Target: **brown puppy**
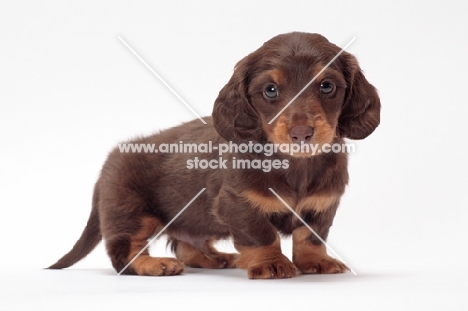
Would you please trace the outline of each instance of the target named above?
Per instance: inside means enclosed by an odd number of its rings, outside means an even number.
[[[235,150],[219,156],[218,151],[183,153],[134,153],[122,152],[117,148],[110,153],[95,187],[91,214],[84,232],[71,251],[49,268],[56,269],[69,267],[87,255],[104,238],[109,256],[116,271],[126,274],[151,275],[176,275],[183,271],[184,265],[207,268],[222,268],[239,267],[247,270],[249,278],[281,278],[295,276],[297,267],[302,273],[340,273],[348,270],[345,265],[327,255],[325,247],[319,239],[301,223],[269,189],[273,188],[325,241],[348,180],[347,153],[322,153],[313,155],[303,152],[292,154],[276,151],[272,155],[252,150],[242,152]],[[155,145],[188,143],[217,145],[226,143],[271,145],[276,144],[343,144],[344,138],[362,139],[370,135],[380,123],[380,101],[375,89],[364,77],[355,58],[345,51],[321,73],[307,89],[272,122],[270,122],[307,83],[341,50],[318,34],[290,33],[275,37],[238,63],[231,79],[221,91],[215,103],[212,118],[206,118],[207,126],[196,120],[129,143]],[[153,258],[146,249],[123,272],[122,270],[145,246],[148,240],[159,232],[203,188],[207,188],[165,231],[177,258]],[[238,254],[219,253],[213,246],[215,240],[233,237]],[[289,261],[281,252],[279,234],[293,235],[293,262]],[[197,167],[196,159],[219,165],[217,169]],[[277,163],[269,169],[259,168],[255,164]]]

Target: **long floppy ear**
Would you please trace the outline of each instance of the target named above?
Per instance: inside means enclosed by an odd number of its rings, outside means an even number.
[[[233,74],[230,80],[221,90],[215,102],[212,114],[214,126],[220,136],[229,141],[238,142],[249,141],[260,141],[263,131],[261,125],[259,116],[252,106],[247,93],[250,73],[249,70],[252,66],[254,56],[250,55],[240,61],[236,66]]]
[[[359,66],[356,58],[347,52],[344,57],[347,64],[349,84],[345,100],[340,117],[339,117],[337,130],[338,136],[345,137],[352,139],[364,139],[372,133],[380,123],[380,107],[381,109],[380,99],[376,90],[366,79]]]

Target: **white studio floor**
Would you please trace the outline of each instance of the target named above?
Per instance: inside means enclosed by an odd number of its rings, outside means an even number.
[[[374,264],[368,264],[368,268],[359,268],[356,275],[349,273],[338,275],[299,275],[292,279],[272,280],[247,280],[245,271],[238,269],[218,270],[187,268],[183,275],[170,277],[117,276],[111,268],[102,248],[98,247],[96,254],[86,258],[74,268],[63,270],[8,270],[4,267],[0,272],[0,310],[138,310],[144,308],[159,310],[240,310],[247,307],[251,310],[284,310],[294,308],[305,310],[468,310],[468,299],[466,294],[468,287],[468,269],[461,269],[459,264],[451,265],[456,258],[447,261],[445,267],[440,259],[409,259],[405,261],[386,262],[382,260]],[[82,268],[97,264],[103,268]]]
[[[112,269],[73,269],[65,271],[1,271],[1,294],[0,309],[5,310],[137,310],[143,307],[158,310],[210,310],[221,309],[234,310],[240,307],[250,307],[254,310],[283,310],[291,307],[312,310],[468,310],[468,301],[466,294],[468,273],[448,272],[441,270],[412,272],[408,271],[366,271],[358,274],[301,276],[283,280],[247,280],[243,270],[205,270],[188,268],[183,276],[158,278],[129,276],[116,276]]]

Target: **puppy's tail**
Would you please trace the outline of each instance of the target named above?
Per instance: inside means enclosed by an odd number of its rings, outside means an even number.
[[[66,268],[71,266],[77,262],[82,259],[92,251],[102,239],[102,236],[99,223],[98,200],[98,193],[97,186],[96,184],[94,191],[92,203],[92,209],[86,226],[80,237],[77,241],[73,247],[71,251],[58,260],[55,264],[51,265],[48,269],[61,269]]]

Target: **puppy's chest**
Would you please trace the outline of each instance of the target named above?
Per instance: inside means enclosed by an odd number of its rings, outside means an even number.
[[[289,175],[285,175],[280,178],[275,178],[274,181],[268,184],[271,189],[246,189],[242,194],[246,201],[253,207],[258,209],[267,214],[286,213],[291,213],[290,208],[300,215],[310,212],[323,212],[339,203],[339,201],[344,191],[344,187],[336,182],[326,182],[334,179],[329,177],[337,175],[333,169],[328,172],[324,170],[317,172],[302,168],[303,169],[296,169]]]
[[[289,213],[291,208],[299,214],[312,211],[317,212],[323,212],[338,203],[342,194],[331,190],[312,192],[302,195],[296,192],[288,191],[277,191],[278,197],[272,192],[268,193],[261,192],[254,190],[246,190],[242,195],[251,207],[257,208],[263,212],[268,214],[275,213]]]

